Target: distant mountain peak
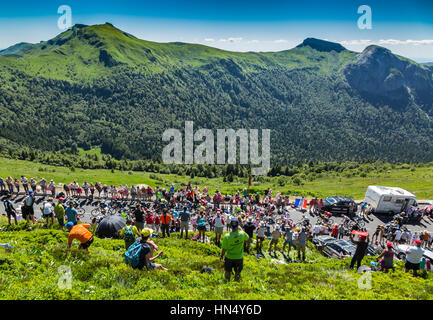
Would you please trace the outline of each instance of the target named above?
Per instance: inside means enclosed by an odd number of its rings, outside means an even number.
[[[319,39],[313,38],[308,38],[304,40],[302,44],[301,44],[296,47],[300,48],[308,46],[318,51],[325,52],[330,52],[332,51],[341,52],[347,49],[340,44]]]

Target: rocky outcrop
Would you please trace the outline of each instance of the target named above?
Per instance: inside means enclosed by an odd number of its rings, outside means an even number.
[[[345,76],[351,87],[355,89],[371,102],[376,103],[386,103],[392,107],[401,108],[413,101],[422,105],[433,106],[433,86],[432,75],[429,69],[409,60],[395,55],[388,49],[378,46],[369,46],[351,62],[345,66],[344,71]]]

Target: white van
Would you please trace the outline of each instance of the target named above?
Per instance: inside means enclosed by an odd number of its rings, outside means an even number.
[[[415,195],[401,188],[395,187],[369,186],[366,192],[364,202],[368,203],[376,213],[386,213],[393,214],[400,213],[407,210],[407,209],[416,204],[417,199]]]

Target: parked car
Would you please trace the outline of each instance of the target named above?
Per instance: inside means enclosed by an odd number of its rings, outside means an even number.
[[[339,215],[343,214],[348,215],[349,213],[349,208],[351,203],[353,203],[353,212],[357,212],[357,205],[354,200],[351,199],[346,197],[335,196],[333,197],[329,197],[323,200],[323,203],[322,210],[330,212],[335,215]]]

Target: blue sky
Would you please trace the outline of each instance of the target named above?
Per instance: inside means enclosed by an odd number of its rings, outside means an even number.
[[[102,1],[98,0],[86,1],[69,0],[61,1],[0,1],[0,48],[5,48],[19,42],[37,42],[50,39],[62,31],[58,29],[57,22],[60,16],[57,12],[58,6],[65,5],[71,6],[73,23],[96,24],[111,22],[117,27],[143,39],[162,42],[180,41],[194,43],[198,43],[233,51],[278,51],[294,47],[307,37],[314,37],[342,43],[347,48],[356,51],[362,51],[368,44],[380,44],[397,53],[419,61],[433,61],[433,1],[429,0],[418,1],[398,0],[391,1],[369,0],[292,1],[223,0],[217,1],[180,0]],[[359,29],[357,23],[359,16],[358,7],[362,5],[369,5],[372,10],[372,29]]]

